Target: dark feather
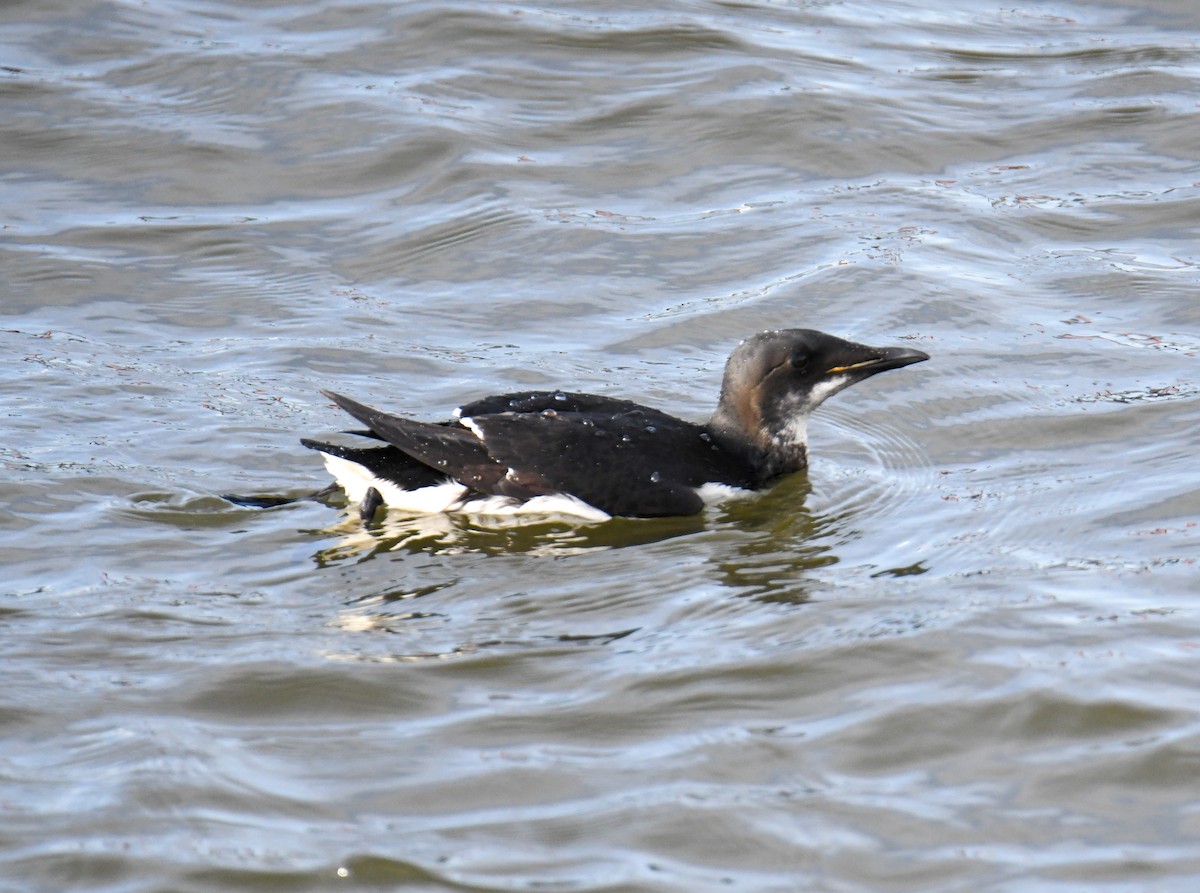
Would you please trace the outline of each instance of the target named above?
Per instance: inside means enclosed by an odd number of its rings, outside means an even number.
[[[710,480],[736,480],[739,476],[731,458],[710,441],[704,441],[704,428],[657,412],[646,413],[639,410],[621,413],[575,412],[506,413],[472,416],[472,423],[482,431],[487,448],[493,459],[520,472],[537,474],[550,489],[571,494],[610,514],[641,517],[690,514],[701,511],[703,502],[693,489]],[[696,454],[696,444],[708,444],[703,461],[683,467],[677,458],[682,454]]]
[[[390,481],[405,489],[415,489],[445,483],[450,476],[446,471],[433,468],[415,459],[393,446],[348,447],[343,445],[303,438],[300,442],[303,446],[347,460],[361,465],[378,478]]]
[[[670,422],[678,420],[668,414],[627,400],[594,395],[559,391],[540,391],[536,392],[519,392],[483,398],[464,405],[459,410],[460,417],[473,418],[477,416],[510,413],[526,414],[553,411],[561,413],[600,413],[614,415],[632,413]]]
[[[483,445],[472,432],[459,425],[428,423],[403,418],[380,411],[347,397],[328,391],[321,391],[343,409],[393,446],[414,459],[445,474],[458,478],[458,473],[467,468],[494,464]]]

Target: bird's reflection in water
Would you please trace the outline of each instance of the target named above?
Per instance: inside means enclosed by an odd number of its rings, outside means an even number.
[[[406,551],[413,553],[454,554],[462,553],[551,555],[562,556],[596,550],[648,544],[701,531],[705,526],[704,516],[635,520],[615,519],[605,522],[581,524],[578,520],[551,516],[534,520],[526,516],[492,516],[451,514],[409,515],[382,513],[370,524],[364,525],[355,512],[348,512],[335,525],[320,532],[338,534],[338,542],[317,552],[313,558],[319,565],[325,566],[351,559],[361,560],[382,553]]]
[[[838,561],[833,549],[847,533],[847,518],[812,512],[804,506],[811,489],[806,475],[798,475],[767,494],[731,501],[700,516],[649,520],[615,520],[591,524],[563,518],[495,517],[440,514],[411,516],[382,512],[367,526],[351,511],[321,534],[337,533],[338,541],[315,554],[320,566],[344,566],[391,555],[507,555],[562,557],[659,543],[692,535],[699,539],[684,552],[696,549],[705,553],[700,580],[693,573],[678,577],[667,568],[645,584],[668,589],[661,596],[670,599],[672,580],[683,586],[714,584],[713,599],[729,596],[778,605],[801,605],[811,602],[821,586],[817,571]],[[334,622],[341,630],[403,636],[408,644],[398,648],[377,642],[329,656],[334,659],[396,662],[446,660],[554,648],[603,647],[637,632],[645,614],[615,616],[609,629],[566,631],[559,624],[570,625],[571,610],[556,611],[548,629],[530,618],[497,624],[495,617],[465,616],[454,609],[456,587],[475,579],[479,573],[455,562],[439,570],[437,578],[394,580],[377,589],[348,598]],[[670,565],[675,549],[657,555]]]
[[[714,534],[705,547],[719,583],[741,596],[767,601],[801,603],[811,600],[812,571],[838,562],[834,548],[840,537],[846,535],[846,517],[813,512],[804,505],[812,489],[806,475],[800,474],[770,492],[733,500],[702,515],[657,519],[617,519],[595,523],[580,523],[578,519],[448,514],[415,515],[381,512],[372,523],[364,525],[353,510],[343,514],[337,523],[319,532],[323,535],[337,534],[337,542],[318,551],[313,558],[322,567],[394,553],[570,556],[594,551],[647,545],[707,531]]]
[[[805,506],[812,489],[808,476],[802,472],[776,488],[753,499],[739,500],[728,503],[719,521],[739,531],[739,535],[724,548],[713,550],[710,560],[720,583],[742,598],[751,598],[763,602],[801,604],[811,601],[816,584],[813,571],[838,562],[834,547],[845,519],[812,511]]]
[[[638,631],[638,626],[581,633],[538,631],[545,628],[524,621],[512,623],[500,621],[494,616],[456,616],[432,597],[458,584],[461,580],[454,578],[418,588],[396,587],[356,596],[348,600],[332,621],[333,626],[350,633],[383,633],[396,637],[387,645],[374,636],[367,641],[375,643],[326,652],[327,659],[384,663],[432,662],[469,658],[510,659],[534,649],[543,656],[549,651],[594,646],[606,646]]]

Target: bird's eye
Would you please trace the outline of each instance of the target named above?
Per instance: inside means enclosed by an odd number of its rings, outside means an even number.
[[[790,358],[790,363],[792,367],[798,370],[804,370],[808,364],[809,360],[808,355],[802,351],[798,350],[793,352]]]

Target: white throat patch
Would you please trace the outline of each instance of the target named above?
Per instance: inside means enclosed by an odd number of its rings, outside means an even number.
[[[813,411],[831,396],[846,387],[850,382],[850,376],[842,375],[816,384],[803,401],[798,402],[787,423],[776,437],[777,442],[784,445],[807,447],[807,430],[810,417]]]
[[[806,402],[808,412],[810,413],[828,398],[848,385],[851,377],[843,374],[838,376],[816,384],[811,391]]]

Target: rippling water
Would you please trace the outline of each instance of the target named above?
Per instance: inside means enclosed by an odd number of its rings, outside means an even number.
[[[0,727],[0,890],[50,890],[1190,891],[1200,875],[1197,363],[1200,340],[1199,9],[1178,1],[1004,5],[886,2],[460,3],[173,2],[9,3],[0,8],[0,237],[4,398]],[[485,392],[556,386],[631,397],[698,419],[712,410],[724,357],[742,335],[786,325],[927,349],[933,361],[871,380],[826,404],[813,424],[810,473],[696,519],[580,525],[395,518],[372,532],[321,502],[251,512],[219,499],[227,491],[303,494],[326,484],[319,461],[296,438],[342,427],[321,386],[428,419]]]

